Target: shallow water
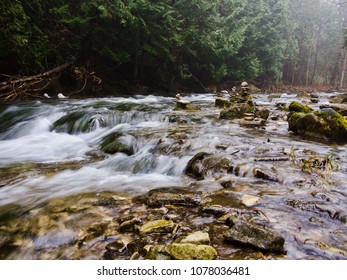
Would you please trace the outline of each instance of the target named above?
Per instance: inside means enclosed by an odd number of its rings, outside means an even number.
[[[175,98],[158,96],[136,96],[132,98],[112,98],[54,101],[35,101],[0,105],[0,257],[16,259],[101,258],[99,243],[92,243],[96,250],[78,251],[74,246],[81,229],[101,221],[108,221],[130,208],[140,215],[144,211],[141,205],[128,201],[133,197],[157,188],[172,188],[193,189],[209,195],[223,189],[220,182],[227,179],[232,181],[232,192],[239,196],[246,194],[260,197],[260,201],[255,207],[265,215],[272,228],[285,237],[286,255],[270,257],[290,259],[306,259],[310,258],[337,259],[347,257],[347,228],[346,224],[347,208],[347,145],[328,145],[302,139],[289,133],[284,111],[276,109],[275,103],[289,104],[292,100],[307,101],[292,94],[283,94],[278,98],[271,99],[268,95],[253,95],[256,105],[271,109],[270,118],[264,128],[241,128],[238,123],[218,119],[220,109],[214,107],[214,96],[210,94],[192,94],[183,97],[202,108],[201,112],[174,111]],[[225,156],[230,159],[239,172],[219,177],[209,177],[202,181],[197,181],[184,175],[188,161],[200,151]],[[112,132],[121,132],[127,135],[125,140],[134,148],[134,155],[129,156],[121,153],[110,155],[102,154],[99,145],[103,138]],[[312,157],[323,159],[328,155],[332,156],[339,170],[303,170],[300,160]],[[100,209],[92,204],[84,204],[87,195],[92,203],[100,196],[117,196],[118,206],[111,209]],[[221,258],[246,258],[252,255],[247,251],[243,254],[216,242]],[[252,171],[255,167],[270,171],[278,177],[278,182],[262,180],[254,177]],[[187,218],[194,227],[203,228],[205,224],[214,223],[211,217],[198,217],[194,213],[192,218]],[[336,94],[320,93],[320,102],[312,107],[329,102],[329,97]],[[85,213],[58,210],[69,204],[68,208],[81,207]],[[284,157],[289,160],[273,161],[267,159]],[[67,117],[74,120],[67,123],[60,121]],[[10,239],[9,234],[16,235]],[[85,222],[80,226],[82,218]]]

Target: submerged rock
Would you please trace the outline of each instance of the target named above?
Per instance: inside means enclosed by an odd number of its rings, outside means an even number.
[[[153,190],[148,193],[146,199],[146,204],[151,207],[158,207],[169,204],[175,205],[192,206],[196,206],[200,204],[201,198],[198,194],[188,193],[169,191],[157,190]]]
[[[125,135],[116,132],[110,134],[103,138],[101,144],[100,143],[101,150],[105,153],[111,154],[120,153],[124,153],[130,156],[134,154],[134,150],[131,144],[126,142]]]
[[[156,220],[154,221],[150,221],[146,223],[142,226],[140,228],[140,234],[142,235],[154,233],[170,233],[174,230],[175,226],[175,224],[170,220]]]
[[[233,226],[233,227],[224,233],[224,238],[228,241],[240,243],[249,246],[253,247],[257,249],[265,251],[278,252],[284,252],[284,245],[285,239],[280,235],[267,228],[259,226],[249,222],[238,220]]]
[[[173,259],[180,260],[213,260],[217,258],[217,253],[216,249],[211,246],[205,245],[185,244],[173,243],[171,246],[170,250],[170,254]]]
[[[134,230],[136,226],[137,225],[141,224],[141,220],[138,218],[133,218],[133,219],[125,221],[119,225],[119,231],[123,233],[124,232],[130,232],[134,231]]]
[[[275,175],[270,173],[269,171],[265,171],[259,168],[254,168],[253,170],[253,174],[255,178],[257,178],[269,181],[279,182],[279,180]]]
[[[225,157],[219,156],[213,156],[204,152],[202,152],[197,154],[189,161],[186,169],[185,174],[193,178],[199,179],[203,179],[207,176],[210,176],[217,173],[227,173],[231,172],[233,168],[230,160]]]

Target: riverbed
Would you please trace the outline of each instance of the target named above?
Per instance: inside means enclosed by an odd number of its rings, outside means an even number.
[[[218,252],[218,259],[347,259],[347,145],[319,143],[296,136],[289,132],[284,107],[294,100],[305,103],[309,102],[309,97],[300,97],[295,94],[255,94],[252,99],[258,107],[269,109],[270,115],[265,125],[258,127],[241,126],[238,122],[219,119],[220,108],[214,106],[215,98],[214,94],[185,94],[183,98],[201,109],[197,111],[175,110],[175,97],[143,96],[89,99],[41,100],[0,104],[0,259],[129,259],[136,251],[139,258],[145,258],[140,249],[126,245],[138,243],[143,247],[147,245],[164,245],[174,241],[177,236],[196,231],[209,232],[210,243]],[[221,233],[225,226],[219,224],[218,217],[201,212],[201,207],[190,207],[166,205],[157,208],[149,207],[143,198],[152,190],[197,193],[201,199],[201,205],[211,204],[256,214],[256,220],[285,238],[284,252],[274,253],[226,242]],[[200,152],[226,157],[232,162],[233,171],[222,174],[209,174],[200,181],[185,174],[188,162]],[[141,238],[141,242],[137,242],[139,234],[136,230],[124,233],[119,231],[120,219],[125,216],[136,217],[140,225],[149,220],[161,219],[172,220],[177,226],[178,234]],[[106,154],[101,151],[100,144],[105,136],[116,132],[126,136],[125,140],[134,150],[130,156],[124,153]],[[330,98],[340,93],[319,93],[319,104],[308,104],[315,108],[322,104],[329,104]],[[259,178],[254,175],[254,169],[260,169],[271,174],[272,178]],[[328,159],[331,168],[304,164],[313,161],[322,162]],[[125,246],[115,249],[109,247],[117,242]],[[244,202],[244,197],[253,198],[252,203]]]

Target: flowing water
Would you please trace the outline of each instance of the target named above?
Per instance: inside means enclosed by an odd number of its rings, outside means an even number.
[[[70,259],[103,258],[99,250],[105,246],[94,243],[84,251],[76,245],[84,230],[103,221],[108,223],[124,212],[133,212],[146,216],[143,204],[134,202],[133,198],[159,188],[177,188],[188,189],[205,194],[217,194],[223,190],[221,181],[230,180],[233,186],[227,190],[240,197],[244,195],[258,196],[261,200],[254,207],[264,215],[273,229],[285,237],[286,254],[270,256],[279,259],[308,259],[312,258],[331,259],[347,258],[347,145],[323,144],[302,139],[289,133],[284,111],[276,108],[275,104],[288,104],[294,100],[305,101],[294,94],[284,94],[273,99],[268,95],[253,95],[256,105],[270,109],[270,117],[265,127],[259,128],[240,127],[239,123],[218,119],[220,110],[214,106],[214,96],[210,94],[194,94],[183,97],[199,107],[201,111],[175,111],[175,98],[158,96],[137,96],[130,98],[114,98],[20,102],[0,105],[0,258],[19,259]],[[202,151],[227,157],[237,169],[235,173],[208,177],[200,182],[183,174],[188,162],[196,154]],[[113,132],[122,133],[124,140],[135,150],[133,155],[118,153],[111,155],[101,153],[100,146],[103,138]],[[335,167],[331,171],[320,168],[305,169],[302,164],[303,160],[317,159],[322,162],[327,157],[331,158]],[[242,258],[240,254],[234,255],[234,249],[216,240],[216,247],[221,258]],[[252,171],[255,167],[270,171],[278,180],[274,181],[255,178]],[[194,226],[202,229],[213,222],[212,217],[196,217],[189,222]],[[320,104],[329,102],[330,97],[337,94],[320,93]]]

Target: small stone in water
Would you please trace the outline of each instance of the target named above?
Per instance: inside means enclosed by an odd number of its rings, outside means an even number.
[[[255,205],[259,202],[260,198],[256,196],[247,195],[243,195],[242,198],[242,202],[245,206],[250,207]]]
[[[210,240],[209,235],[207,232],[197,231],[199,232],[195,232],[189,235],[180,242],[181,243],[202,244],[208,245],[210,244]]]

